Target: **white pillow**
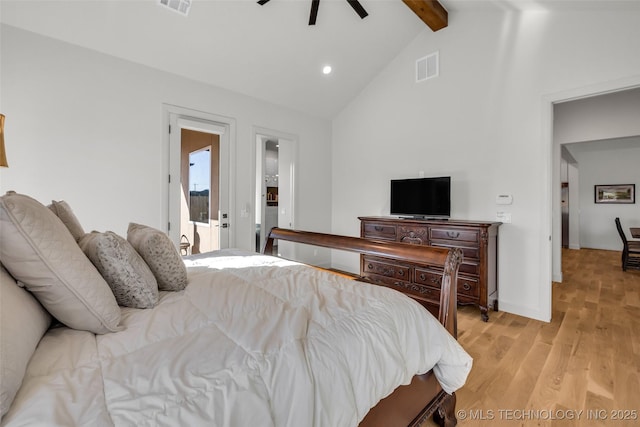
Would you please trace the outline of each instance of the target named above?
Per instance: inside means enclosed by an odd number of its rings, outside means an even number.
[[[52,199],[52,203],[47,207],[50,209],[57,215],[70,232],[75,239],[77,241],[85,235],[85,231],[74,213],[71,208],[66,201],[53,201]]]
[[[78,243],[80,247],[98,270],[111,288],[119,305],[134,308],[152,308],[157,304],[159,296],[157,283],[153,274],[145,262],[127,240],[110,231],[103,233],[94,231],[82,237]]]
[[[160,290],[171,291],[179,291],[184,289],[187,284],[187,272],[186,267],[182,259],[175,246],[167,235],[163,232],[151,227],[134,223],[130,223],[128,228],[127,239],[146,262],[156,278]]]
[[[13,277],[24,284],[25,286],[55,318],[69,327],[101,334],[120,330],[119,324],[121,313],[111,289],[79,247],[67,228],[53,212],[37,201],[27,196],[14,193],[8,193],[0,198],[0,227],[2,234],[0,241],[0,260]]]
[[[28,291],[18,286],[16,282],[0,264],[0,404],[0,418],[7,412],[22,382],[29,361],[38,343],[51,323],[51,316]]]

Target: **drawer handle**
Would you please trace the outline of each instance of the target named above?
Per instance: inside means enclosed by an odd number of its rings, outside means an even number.
[[[382,231],[383,229],[383,227],[381,226],[374,226],[374,229],[377,231]]]
[[[467,283],[466,282],[462,284],[464,285],[462,286],[464,290],[469,291],[471,288],[471,286]]]
[[[373,270],[373,266],[370,262],[367,266],[369,270]]]
[[[454,239],[459,237],[460,236],[460,232],[456,232],[448,231],[446,233],[449,238],[454,238]]]
[[[399,276],[404,276],[404,270],[400,270],[398,273]]]
[[[412,244],[417,245],[422,245],[423,243],[422,239],[417,237],[406,236],[402,238],[401,242],[404,243]]]
[[[432,283],[435,284],[440,284],[440,278],[436,277],[432,277],[428,280]],[[419,277],[421,281],[427,281],[427,276],[425,273],[421,273]]]

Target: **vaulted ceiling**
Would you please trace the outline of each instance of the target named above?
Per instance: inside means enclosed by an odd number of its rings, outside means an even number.
[[[0,5],[4,23],[244,94],[320,117],[330,118],[338,112],[408,43],[424,30],[430,31],[415,13],[399,0],[361,0],[369,15],[361,20],[345,0],[323,0],[318,12],[316,26],[308,26],[310,0],[273,0],[262,7],[252,0],[193,0],[189,15],[185,17],[158,5],[156,0],[103,0],[67,1],[47,0],[13,1],[1,0]],[[321,68],[327,63],[333,67],[332,75],[324,75]]]
[[[189,78],[267,101],[315,116],[330,119],[343,109],[405,46],[423,31],[434,34],[428,19],[440,20],[441,26],[448,10],[450,17],[462,8],[479,5],[502,8],[507,4],[551,4],[550,0],[441,0],[359,0],[368,15],[362,20],[347,0],[322,0],[318,8],[316,25],[308,25],[312,0],[272,0],[262,6],[255,0],[191,0],[191,9],[186,17],[160,6],[156,0],[0,0],[0,19],[3,23]],[[327,76],[322,73],[323,65],[331,65],[334,71]]]

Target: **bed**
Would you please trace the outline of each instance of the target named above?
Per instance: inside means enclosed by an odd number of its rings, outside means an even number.
[[[188,281],[181,290],[157,279],[157,289],[142,289],[133,299],[157,299],[150,308],[119,307],[114,312],[109,297],[95,281],[87,291],[88,280],[98,280],[85,258],[90,258],[99,274],[105,267],[81,250],[82,258],[73,245],[86,249],[98,237],[118,248],[126,245],[116,235],[83,233],[65,205],[57,214],[51,205],[46,212],[27,196],[13,195],[0,203],[2,302],[2,426],[131,426],[370,426],[419,425],[431,415],[442,425],[455,425],[455,391],[463,385],[473,362],[455,340],[455,278],[461,256],[459,252],[400,244],[388,244],[358,238],[289,230],[273,229],[263,254],[230,249],[181,258]],[[415,259],[443,269],[443,287],[438,320],[420,305],[397,291],[358,281],[350,277],[270,255],[275,240],[284,240],[346,250]],[[126,260],[128,266],[142,259],[152,273],[158,275],[153,261],[168,254],[154,254],[159,244],[151,245],[149,254],[127,235],[137,251]],[[63,287],[66,294],[47,295],[56,279],[56,293]],[[56,273],[45,281],[41,270]],[[76,277],[80,269],[92,272]],[[115,287],[112,295],[124,295]]]

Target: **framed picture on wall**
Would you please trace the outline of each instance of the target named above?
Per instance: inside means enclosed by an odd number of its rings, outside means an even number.
[[[635,204],[635,184],[621,184],[617,185],[594,185],[595,201],[596,204]]]

